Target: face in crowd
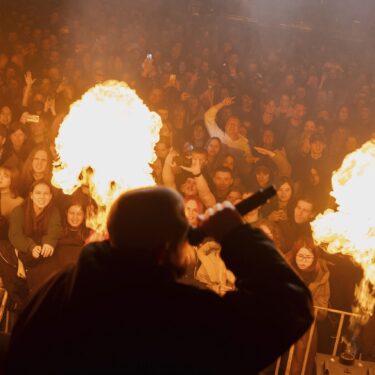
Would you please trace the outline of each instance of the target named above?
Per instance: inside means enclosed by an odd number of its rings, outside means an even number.
[[[201,207],[196,199],[189,199],[185,201],[184,212],[185,210],[185,215],[190,226],[195,227],[199,226],[198,225],[198,215],[202,213],[202,207]]]
[[[294,219],[297,224],[303,224],[308,222],[311,221],[314,216],[313,204],[307,201],[303,200],[299,200],[296,205],[295,209],[294,210]]]
[[[73,228],[79,228],[83,223],[85,218],[85,214],[84,210],[82,206],[78,204],[73,204],[68,208],[67,213],[67,221],[69,225]]]
[[[40,150],[36,152],[32,162],[32,168],[34,173],[44,173],[46,170],[48,166],[48,156],[46,151],[44,150]]]
[[[222,171],[216,171],[213,177],[213,182],[215,186],[218,191],[225,191],[229,189],[232,186],[233,182],[233,178],[231,173],[230,172]]]
[[[314,262],[315,258],[315,256],[312,250],[306,247],[301,247],[296,254],[296,259],[295,259],[297,267],[301,270],[306,270],[310,268]]]
[[[216,157],[219,153],[221,148],[221,144],[220,140],[214,138],[210,140],[207,146],[207,150],[208,156],[212,157]]]
[[[225,131],[226,133],[230,138],[235,139],[239,136],[240,126],[240,121],[237,117],[231,116],[230,116],[227,121],[225,125]]]
[[[7,169],[0,167],[0,190],[4,191],[5,190],[10,188],[12,180],[11,176],[11,172]]]
[[[277,190],[277,196],[279,201],[283,203],[287,203],[290,199],[292,195],[292,188],[288,182],[284,182]]]
[[[30,197],[33,203],[34,208],[37,209],[42,210],[48,206],[52,199],[52,193],[50,187],[50,186],[45,183],[39,183],[34,186],[34,187],[30,194]]]

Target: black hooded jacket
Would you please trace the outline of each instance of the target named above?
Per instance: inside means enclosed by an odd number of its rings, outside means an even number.
[[[11,339],[7,368],[9,374],[33,373],[44,374],[168,374],[255,374],[273,361],[305,333],[312,321],[310,292],[274,248],[273,244],[258,230],[243,224],[223,239],[221,255],[227,267],[233,271],[237,278],[237,290],[220,297],[212,292],[176,282],[176,277],[170,270],[128,249],[113,249],[107,241],[89,244],[85,247],[77,266],[55,277],[39,291],[19,319]]]

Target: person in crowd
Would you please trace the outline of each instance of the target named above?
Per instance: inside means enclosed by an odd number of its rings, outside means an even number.
[[[209,137],[206,129],[204,125],[203,121],[198,121],[192,125],[191,133],[192,133],[190,138],[191,142],[191,143],[194,147],[195,148],[203,148],[206,144]]]
[[[161,166],[163,166],[166,158],[169,152],[171,147],[170,142],[168,138],[161,138],[155,146],[155,152],[158,159],[161,163]]]
[[[188,226],[183,210],[183,200],[179,194],[167,188],[152,187],[132,190],[120,196],[112,206],[107,223],[109,239],[84,248],[77,266],[56,276],[38,293],[19,319],[11,337],[7,366],[8,373],[15,373],[27,368],[31,371],[37,368],[40,373],[55,371],[58,362],[58,373],[67,373],[73,366],[79,372],[112,373],[118,371],[153,373],[157,372],[187,374],[191,372],[225,374],[229,372],[242,373],[257,373],[274,360],[305,333],[312,321],[310,292],[262,232],[242,223],[242,219],[229,203],[217,206],[200,224],[202,231],[222,245],[221,255],[226,265],[237,278],[235,290],[220,296],[212,292],[176,282],[176,278],[186,268],[184,248]],[[40,357],[40,346],[34,345],[36,341],[48,343]],[[196,311],[205,311],[206,320]],[[119,298],[126,300],[126,304],[118,303]],[[278,340],[273,340],[276,331]]]
[[[23,165],[27,158],[30,152],[30,146],[27,140],[28,136],[28,133],[25,126],[20,122],[15,121],[9,127],[7,148],[8,150],[8,157],[4,164],[12,165],[20,171],[22,170]]]
[[[62,233],[58,240],[56,247],[56,253],[59,268],[64,268],[69,265],[77,263],[79,257],[83,246],[89,238],[93,231],[86,226],[86,210],[87,208],[84,202],[76,198],[72,198],[67,202],[62,222]]]
[[[26,124],[30,127],[30,139],[29,137],[30,144],[32,148],[43,146],[49,146],[48,129],[47,120],[45,116],[39,116],[39,118],[37,121],[33,121]]]
[[[202,121],[204,117],[204,111],[203,106],[198,97],[194,95],[187,94],[186,100],[187,108],[187,123],[191,125],[196,123]],[[182,100],[184,99],[183,97]]]
[[[257,135],[256,132],[256,121],[257,115],[255,112],[254,99],[252,95],[247,92],[241,93],[240,101],[239,105],[237,109],[235,109],[235,113],[238,117],[245,128],[247,133],[247,138],[250,140],[255,140]]]
[[[214,171],[212,179],[212,192],[215,198],[215,202],[221,202],[227,199],[227,197],[233,186],[234,182],[234,177],[233,172],[230,168],[222,166],[224,167],[219,167]]]
[[[276,197],[270,199],[270,201],[261,207],[262,216],[266,218],[270,221],[277,223],[281,221],[286,221],[293,217],[294,203],[293,195],[294,189],[294,184],[291,179],[285,177],[281,177],[276,181],[275,185],[277,192]]]
[[[20,306],[27,294],[27,287],[25,282],[17,277],[17,259],[14,250],[8,238],[9,226],[9,219],[13,210],[23,202],[23,200],[18,194],[18,172],[13,168],[5,166],[1,166],[0,169],[0,276],[7,291],[8,291],[11,301],[10,305],[15,309]]]
[[[184,205],[185,215],[190,226],[193,227],[198,227],[198,216],[202,214],[203,214],[204,208],[200,200],[193,198],[189,197],[184,200],[185,204]]]
[[[256,163],[252,172],[250,176],[248,184],[247,184],[252,191],[256,191],[260,189],[268,187],[269,185],[273,183],[275,173],[270,164],[261,160]]]
[[[26,279],[30,292],[34,292],[57,270],[57,258],[55,253],[55,249],[62,230],[60,213],[57,207],[54,205],[52,188],[49,182],[45,180],[38,180],[31,185],[28,196],[23,203],[16,207],[11,213],[9,221],[9,239],[19,258],[18,270],[18,274],[22,277]]]
[[[310,195],[315,201],[319,203],[318,211],[319,211],[328,205],[329,194],[331,185],[330,182],[331,167],[329,164],[328,152],[326,149],[326,137],[316,133],[310,137],[310,149],[307,155],[302,155],[297,165],[295,165],[294,174],[299,187],[299,191],[304,194]]]
[[[222,143],[220,139],[217,137],[212,137],[208,139],[205,149],[206,147],[207,153],[207,164],[206,168],[209,174],[213,174],[211,173],[221,164],[224,153],[224,149],[225,147]]]
[[[2,105],[0,109],[0,125],[4,125],[7,130],[12,121],[13,117],[13,113],[11,107],[8,105]]]
[[[275,100],[271,98],[267,98],[263,104],[263,111],[260,117],[257,122],[257,134],[255,138],[255,142],[260,142],[262,135],[265,130],[271,130],[274,135],[274,141],[277,146],[280,142],[280,131],[281,133],[280,125],[276,118],[275,114],[276,110],[276,105]]]
[[[291,100],[289,95],[285,94],[281,94],[280,97],[279,101],[279,105],[276,109],[275,114],[277,118],[281,121],[284,121],[291,116],[292,110]]]
[[[352,129],[353,127],[350,108],[348,105],[343,105],[338,109],[336,120],[334,124],[334,128],[343,128]]]
[[[293,212],[293,216],[287,220],[277,222],[277,224],[280,229],[282,236],[285,240],[285,248],[288,252],[292,247],[293,243],[300,237],[305,236],[311,236],[311,230],[310,223],[316,215],[316,204],[314,200],[309,196],[305,195],[301,195],[296,198],[294,207]]]
[[[0,165],[5,163],[4,162],[8,159],[9,155],[8,148],[7,150],[6,144],[8,131],[5,125],[0,125]]]
[[[243,221],[248,224],[251,224],[252,227],[259,227],[259,223],[261,222],[262,218],[260,210],[260,207],[257,207],[243,216]],[[242,199],[246,199],[254,194],[255,193],[251,191],[247,191],[242,194]]]
[[[220,129],[216,122],[216,117],[218,112],[225,107],[230,106],[234,103],[233,98],[228,97],[224,99],[224,100],[210,108],[205,114],[205,123],[210,137],[218,137],[221,141],[221,142],[229,147],[242,151],[246,155],[251,155],[251,151],[248,140],[247,138],[240,134],[240,122],[239,118],[232,115],[228,117],[225,123],[225,131]]]
[[[51,157],[49,151],[46,147],[42,146],[38,146],[33,149],[28,156],[24,164],[20,179],[21,189],[21,195],[26,198],[32,184],[37,181],[42,180],[50,181],[52,173],[52,164]]]
[[[166,158],[163,169],[163,181],[165,186],[175,189],[177,189],[177,183],[174,170],[177,166],[180,173],[178,191],[186,198],[191,198],[191,197],[199,199],[206,208],[211,207],[216,203],[215,197],[210,189],[202,171],[202,159],[197,156],[191,159],[191,165],[189,166],[177,165],[175,158],[179,156],[177,152],[172,149]]]
[[[235,188],[233,188],[228,194],[226,199],[234,205],[235,205],[241,201],[242,199],[243,193],[241,188],[239,187]]]
[[[303,129],[303,121],[306,111],[306,106],[302,103],[296,103],[293,108],[292,116],[289,118],[284,130],[284,137],[283,142],[287,155],[288,160],[290,161],[293,167],[296,161],[297,156],[299,151],[301,137]]]
[[[286,153],[284,148],[279,148],[273,147],[273,142],[267,143],[267,138],[273,138],[272,131],[270,130],[265,130],[263,134],[263,140],[265,140],[261,146],[254,146],[254,156],[257,164],[270,164],[269,162],[275,166],[277,176],[285,176],[290,177],[292,173],[292,168],[287,157]]]
[[[315,316],[318,321],[325,319],[327,315],[327,310],[323,310],[328,308],[330,297],[330,292],[329,271],[325,260],[319,256],[319,249],[315,246],[312,237],[301,237],[295,242],[290,252],[285,255],[285,258],[301,277],[303,281],[308,287],[312,295],[314,307],[316,308],[316,312]],[[297,375],[301,374],[305,354],[308,356],[305,374],[312,375],[316,373],[315,366],[315,355],[317,351],[317,331],[315,327],[311,341],[309,353],[306,353],[310,332],[306,332],[304,336],[295,344],[291,370],[290,374]]]

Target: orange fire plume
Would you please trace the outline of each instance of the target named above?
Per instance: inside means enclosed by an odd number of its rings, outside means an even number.
[[[363,268],[363,278],[355,293],[356,299],[356,305],[354,311],[362,316],[360,323],[365,324],[374,311],[375,301],[375,201],[374,197],[375,187],[375,139],[364,144],[361,148],[346,156],[339,170],[334,173],[332,179],[333,190],[330,194],[336,199],[337,211],[328,210],[316,218],[312,224],[314,240],[320,245],[322,244],[328,253],[340,253],[351,256],[354,261]]]
[[[100,239],[104,237],[106,232],[106,217],[111,204],[122,192],[139,187],[154,185],[151,166],[156,157],[154,147],[159,139],[159,132],[162,124],[159,115],[150,111],[134,91],[125,82],[107,81],[88,90],[81,99],[73,103],[59,130],[55,143],[56,149],[59,159],[54,165],[52,183],[57,187],[61,188],[65,193],[70,194],[83,185],[89,188],[90,195],[98,205],[96,212],[89,212],[87,223],[98,235],[95,239]]]

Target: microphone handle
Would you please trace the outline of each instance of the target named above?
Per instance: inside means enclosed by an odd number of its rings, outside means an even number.
[[[275,195],[276,191],[275,187],[272,185],[264,189],[261,189],[254,194],[247,198],[236,204],[235,207],[242,216],[262,205],[267,202],[267,200]],[[188,241],[192,246],[196,246],[200,244],[204,239],[207,235],[199,228],[193,228],[191,227],[188,232]]]

